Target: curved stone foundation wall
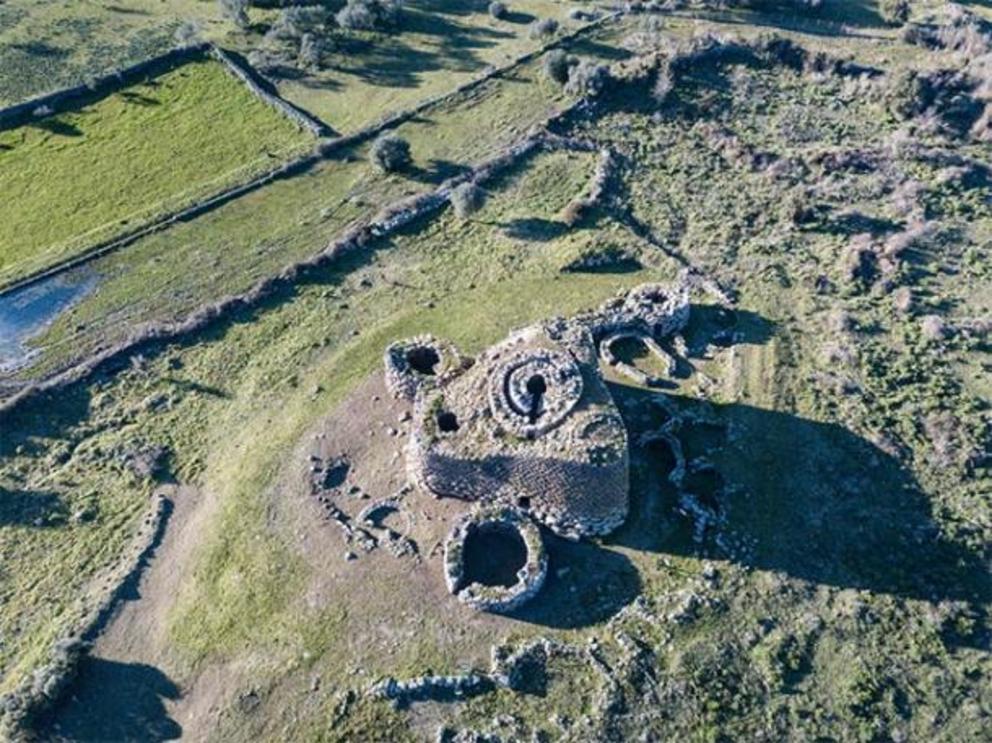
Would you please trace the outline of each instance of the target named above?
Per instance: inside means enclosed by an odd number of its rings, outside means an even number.
[[[496,612],[510,612],[522,606],[540,591],[546,577],[548,562],[546,551],[538,529],[524,514],[515,508],[504,506],[482,507],[462,517],[450,532],[445,544],[445,577],[448,588],[460,601],[480,610]],[[516,573],[516,582],[509,586],[493,586],[469,582],[465,569],[467,540],[475,533],[488,528],[497,528],[510,530],[520,538],[524,545],[526,553],[524,564]]]
[[[640,332],[657,339],[675,334],[682,330],[688,322],[690,309],[688,277],[684,276],[675,285],[644,284],[607,301],[597,311],[581,315],[575,320],[587,326],[597,340],[614,333],[625,331]]]
[[[498,586],[465,586],[457,562],[466,531],[481,519],[506,519],[526,535],[529,555],[540,547],[540,535],[532,519],[569,538],[606,534],[623,524],[629,510],[629,459],[627,430],[600,372],[599,357],[642,375],[646,384],[655,381],[614,357],[610,345],[625,337],[633,337],[672,363],[656,339],[681,331],[689,318],[689,284],[684,280],[672,287],[649,283],[614,297],[595,311],[570,319],[558,318],[512,332],[507,339],[484,352],[469,365],[451,345],[427,335],[392,344],[384,356],[387,386],[396,397],[414,401],[413,421],[406,454],[409,479],[433,494],[483,504],[454,528],[446,552],[446,572],[449,588],[468,604],[487,610],[504,611],[520,605],[539,590],[544,568],[538,581],[533,564],[523,571],[514,591]],[[421,351],[426,355],[418,360],[410,355]]]
[[[391,343],[384,354],[385,379],[387,388],[395,398],[413,401],[419,390],[436,385],[441,378],[461,369],[465,361],[454,346],[427,334]],[[436,359],[431,373],[425,373],[411,357],[417,354],[432,354]]]

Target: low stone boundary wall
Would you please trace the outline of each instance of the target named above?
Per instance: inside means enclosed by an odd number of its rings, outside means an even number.
[[[317,137],[323,137],[331,134],[331,129],[322,121],[279,96],[269,81],[258,72],[240,55],[212,45],[210,52],[232,75],[246,86],[255,96],[274,109]]]
[[[41,394],[55,391],[79,381],[143,346],[173,341],[203,329],[221,317],[236,310],[254,307],[281,288],[292,284],[308,272],[322,267],[343,255],[364,246],[372,240],[386,235],[445,206],[452,189],[464,182],[485,180],[515,163],[521,158],[539,147],[542,141],[539,135],[531,134],[526,139],[468,173],[446,181],[435,190],[403,200],[385,208],[369,221],[353,226],[319,252],[308,259],[287,266],[277,274],[258,282],[245,293],[226,297],[200,308],[178,322],[150,323],[127,339],[98,353],[70,368],[42,381],[31,384],[0,403],[0,421],[27,400]],[[173,220],[190,218],[189,210]],[[217,198],[234,198],[228,194]],[[209,208],[202,205],[196,209]]]
[[[161,73],[199,56],[206,56],[212,46],[206,43],[174,47],[168,51],[135,64],[106,73],[87,83],[61,89],[0,109],[0,129],[13,128],[37,118],[58,113],[86,98],[105,95],[148,76]],[[38,114],[39,109],[44,110],[45,114]]]
[[[0,732],[6,740],[28,740],[33,727],[54,705],[72,682],[91,644],[112,617],[128,589],[139,580],[149,558],[161,542],[173,507],[172,500],[161,494],[155,496],[149,512],[143,520],[130,546],[119,563],[105,576],[103,588],[92,605],[84,606],[82,615],[78,622],[54,644],[49,662],[39,668],[16,689],[0,698]]]
[[[458,86],[452,90],[426,99],[412,107],[395,113],[352,134],[328,139],[318,145],[316,154],[301,157],[253,180],[222,192],[182,211],[162,217],[133,231],[117,235],[81,255],[55,265],[0,288],[0,296],[4,295],[81,265],[131,244],[140,238],[166,228],[176,221],[191,219],[278,179],[299,173],[340,149],[362,143],[409,120],[435,106],[450,100],[540,56],[550,49],[582,35],[623,15],[621,10],[602,17],[546,44],[536,50]],[[249,87],[251,91],[311,132],[330,135],[332,128],[315,117],[265,89],[264,78],[245,61],[210,44],[202,44],[170,51],[167,55],[176,55],[176,61],[186,59],[181,55],[192,50],[198,53],[212,54]],[[85,85],[49,95],[71,97],[72,91],[88,91]],[[35,110],[42,99],[17,104]],[[116,73],[104,77],[119,87],[121,82]],[[161,59],[156,58],[135,66],[147,65]],[[147,74],[149,69],[143,69],[142,74]],[[0,129],[5,127],[0,119]]]
[[[289,265],[276,275],[260,281],[243,294],[226,297],[198,309],[179,322],[152,323],[137,331],[128,339],[100,352],[59,373],[24,387],[0,403],[0,421],[27,400],[38,394],[52,392],[84,379],[97,370],[145,345],[173,341],[203,329],[227,313],[257,305],[280,287],[294,282],[304,273],[323,266],[342,255],[445,206],[452,190],[463,183],[481,184],[542,146],[553,147],[555,138],[549,133],[549,127],[576,112],[589,111],[584,98],[551,115],[542,125],[534,126],[524,139],[467,173],[445,181],[435,191],[415,196],[385,208],[369,222],[352,227],[311,258]],[[439,102],[455,96],[544,53],[548,49],[617,18],[624,14],[618,11],[589,24],[482,78],[475,80],[400,115],[398,121],[390,120],[352,136],[339,138],[320,148],[317,154],[303,157],[249,183],[218,195],[209,200],[106,245],[97,253],[91,253],[0,290],[0,295],[17,289],[125,246],[145,235],[161,230],[173,222],[188,220],[274,180],[305,170],[333,149],[365,140],[417,114]]]

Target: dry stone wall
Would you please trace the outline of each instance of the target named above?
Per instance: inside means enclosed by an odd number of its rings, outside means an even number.
[[[442,358],[461,359],[457,350],[428,335],[391,344],[384,357],[387,384],[397,398],[414,399],[413,422],[406,452],[408,473],[413,483],[436,496],[458,498],[492,509],[517,522],[525,516],[568,538],[606,534],[620,526],[627,516],[629,497],[629,454],[626,428],[599,370],[600,355],[616,340],[628,335],[644,342],[649,350],[665,355],[656,340],[681,331],[689,317],[689,283],[681,281],[673,286],[646,284],[618,295],[597,310],[570,319],[558,318],[512,332],[507,339],[487,350],[472,362],[445,363],[443,375],[432,373],[442,366]],[[459,595],[466,592],[457,557],[466,534],[488,510],[481,510],[455,526],[450,536],[445,570],[450,591]],[[509,598],[492,587],[468,592],[466,602],[484,610],[511,611],[538,591],[540,582]],[[424,364],[426,355],[432,374],[426,375],[413,369]]]

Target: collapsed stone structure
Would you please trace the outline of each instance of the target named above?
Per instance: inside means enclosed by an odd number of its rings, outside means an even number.
[[[492,611],[512,611],[539,591],[546,569],[546,556],[533,542],[541,540],[530,519],[569,539],[606,534],[621,525],[628,514],[629,466],[627,431],[598,367],[601,349],[608,350],[615,337],[642,337],[650,350],[664,354],[655,340],[680,331],[689,318],[688,285],[683,281],[673,286],[646,284],[618,295],[597,310],[569,319],[557,318],[517,330],[474,360],[463,357],[452,345],[427,335],[391,344],[384,357],[387,386],[395,397],[414,401],[412,429],[407,449],[407,470],[415,484],[437,496],[458,498],[481,505],[453,529],[446,552],[446,573],[450,590],[471,606]],[[466,536],[477,530],[503,530],[506,538],[521,539],[528,549],[515,584],[496,588],[477,584],[463,561]]]
[[[491,506],[479,509],[464,516],[451,531],[445,543],[445,579],[450,592],[458,597],[462,602],[481,610],[507,612],[522,606],[540,590],[547,573],[547,555],[538,528],[518,509],[508,506]],[[469,572],[466,551],[473,548],[471,541],[479,535],[487,534],[509,540],[518,539],[523,550],[523,564],[515,568],[513,581],[508,585],[489,585],[473,580]],[[476,550],[485,550],[487,545],[475,546]]]

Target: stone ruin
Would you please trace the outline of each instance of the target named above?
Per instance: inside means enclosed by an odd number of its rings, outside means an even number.
[[[665,354],[656,341],[682,330],[689,316],[688,282],[673,285],[647,284],[617,295],[596,310],[569,319],[557,318],[520,329],[473,360],[461,355],[450,343],[425,335],[391,344],[384,354],[386,384],[393,396],[414,402],[412,429],[407,447],[407,470],[415,485],[439,497],[452,497],[477,504],[454,526],[445,546],[445,573],[449,590],[467,604],[486,611],[508,612],[517,608],[540,591],[548,566],[538,524],[571,539],[610,533],[626,520],[629,497],[629,463],[627,430],[599,369],[601,355],[622,373],[630,373],[609,351],[616,338],[640,338],[651,352]],[[654,381],[631,374],[641,383]]]

